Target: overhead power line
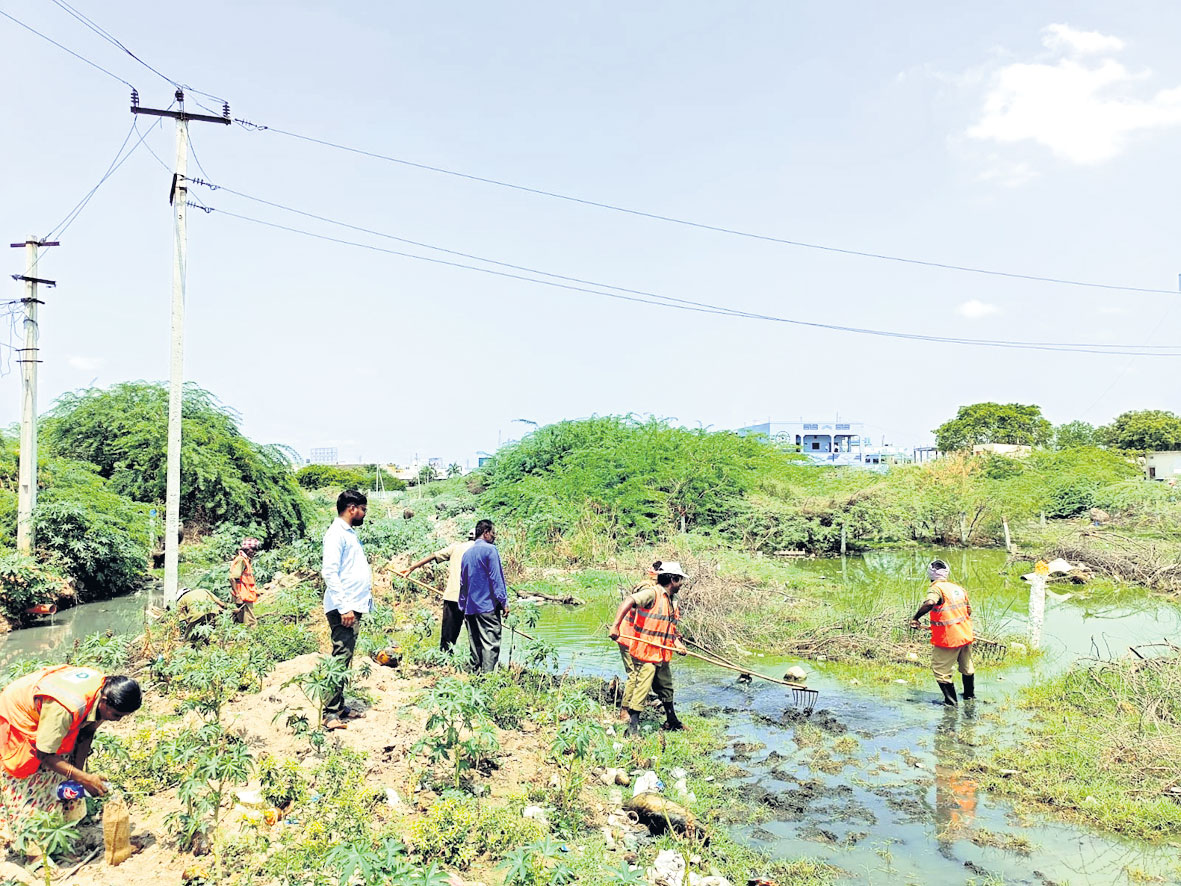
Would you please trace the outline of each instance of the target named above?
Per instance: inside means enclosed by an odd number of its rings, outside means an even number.
[[[473,271],[567,291],[692,312],[759,320],[838,332],[906,340],[1012,349],[1128,356],[1181,357],[1181,353],[1130,350],[1134,345],[1080,345],[1069,343],[1049,343],[972,339],[856,327],[746,312],[722,306],[684,300],[658,300],[620,291],[615,291],[539,278],[436,257],[417,254],[353,240],[331,236],[214,207],[202,207],[207,211],[259,225],[329,242],[439,265]]]
[[[68,214],[50,230],[45,239],[53,239],[62,235],[76,220],[102,186],[144,142],[145,138],[161,121],[157,120],[154,124],[141,134],[138,140],[124,153],[125,148],[133,133],[137,131],[136,122],[133,118],[133,123],[111,163],[95,185],[91,188],[87,192]]]
[[[235,118],[235,122],[252,131],[265,131],[343,151],[421,170],[503,188],[676,225],[749,239],[812,250],[911,265],[1011,279],[1103,290],[1153,294],[1178,295],[1177,290],[1104,283],[1059,277],[1029,274],[908,257],[786,238],[720,225],[702,222],[580,197],[423,163],[333,142],[329,140]]]
[[[8,13],[0,9],[0,14],[26,30],[38,36],[79,60],[103,73],[130,88],[134,89],[133,84],[86,57],[70,49]]]
[[[121,51],[148,70],[173,86],[219,101],[225,101],[221,97],[195,89],[168,76],[161,71],[145,61],[111,33],[64,0],[50,0],[57,6],[73,18],[102,39]]]
[[[783,320],[776,317],[731,307],[672,297],[650,291],[623,287],[584,278],[556,273],[445,247],[396,235],[343,221],[256,196],[225,186],[199,179],[190,179],[192,183],[239,197],[257,203],[350,230],[454,256],[513,270],[586,286],[684,305],[751,319],[770,320]],[[1103,343],[1019,342],[1022,346],[1060,349],[1065,347],[1103,349],[1104,353],[1133,351],[1177,351],[1181,346],[1149,345],[1127,345]],[[945,341],[1000,346],[1018,344],[1004,340],[940,338]],[[209,207],[202,205],[201,208],[212,211]]]

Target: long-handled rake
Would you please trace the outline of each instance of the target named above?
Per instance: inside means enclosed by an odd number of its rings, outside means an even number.
[[[395,573],[400,577],[433,595],[441,599],[443,594],[435,588],[409,576],[403,576],[399,573]],[[506,624],[505,627],[510,631],[523,637],[528,640],[536,642],[536,638],[518,628]]]
[[[810,689],[800,684],[765,675],[715,658],[709,655],[688,650],[687,654],[698,659],[722,668],[737,672],[747,679],[757,678],[780,685],[792,688],[793,705],[801,710],[805,714],[810,714],[814,709],[819,694],[818,690]],[[652,642],[651,640],[643,640],[648,644],[667,651],[678,652],[675,648]],[[621,634],[619,641],[625,641],[633,638]]]

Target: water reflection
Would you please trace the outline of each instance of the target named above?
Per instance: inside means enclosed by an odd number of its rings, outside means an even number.
[[[945,708],[934,732],[935,837],[943,849],[968,834],[975,823],[978,783],[965,772],[974,756],[975,736],[975,703],[964,703],[963,709]]]

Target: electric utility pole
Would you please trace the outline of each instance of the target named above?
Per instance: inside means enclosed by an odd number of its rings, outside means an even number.
[[[38,248],[58,246],[57,241],[42,241],[31,235],[24,243],[9,244],[13,248],[24,248],[26,255],[26,270],[24,275],[13,275],[14,279],[25,282],[26,294],[22,302],[25,312],[24,328],[25,334],[24,347],[17,351],[22,373],[22,403],[18,479],[17,550],[25,555],[31,553],[34,541],[32,517],[37,495],[37,416],[36,405],[37,383],[37,368],[39,361],[37,307],[42,303],[37,297],[38,283],[53,287],[56,282],[35,276],[39,259]]]
[[[131,113],[176,119],[176,165],[169,197],[174,221],[174,262],[172,286],[170,351],[170,387],[167,438],[165,523],[165,571],[164,598],[166,605],[176,601],[178,585],[178,547],[180,491],[180,470],[183,392],[183,355],[187,233],[186,226],[187,190],[188,121],[199,121],[229,125],[231,121],[228,103],[223,103],[223,116],[189,113],[184,110],[184,92],[178,88],[175,94],[177,110],[140,108],[137,91],[132,90]]]

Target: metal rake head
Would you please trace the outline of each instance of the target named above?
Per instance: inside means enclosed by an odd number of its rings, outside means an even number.
[[[801,711],[805,715],[811,714],[815,707],[819,693],[817,690],[793,687],[792,690],[793,706]]]
[[[1002,643],[977,637],[973,643],[973,652],[974,656],[984,661],[992,663],[998,663],[1004,660],[1008,652],[1008,646]]]

